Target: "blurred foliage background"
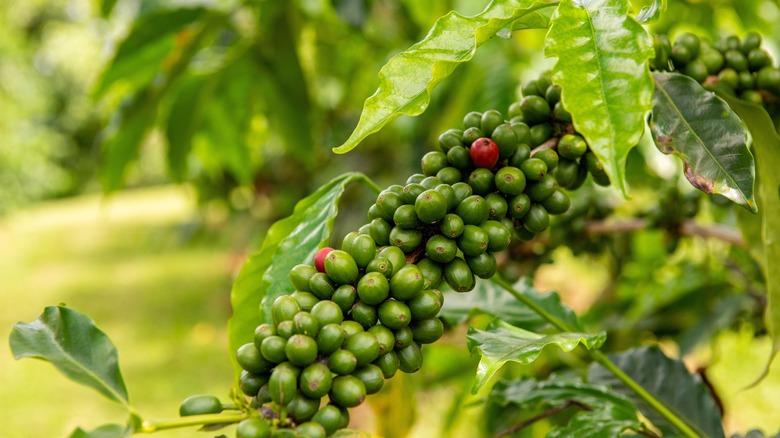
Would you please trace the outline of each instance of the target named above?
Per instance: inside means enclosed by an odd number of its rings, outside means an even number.
[[[375,90],[377,72],[390,57],[423,37],[438,17],[453,9],[468,15],[480,11],[487,1],[449,0],[200,0],[0,0],[0,245],[7,251],[0,261],[0,332],[6,340],[13,322],[33,319],[45,305],[64,302],[90,315],[116,341],[133,402],[145,416],[174,417],[179,401],[196,391],[226,395],[231,381],[225,337],[231,279],[271,222],[290,213],[296,201],[333,176],[350,169],[365,172],[381,185],[403,182],[445,129],[458,126],[465,112],[504,109],[519,96],[518,85],[552,65],[542,54],[543,31],[526,31],[487,43],[435,91],[428,111],[416,118],[402,117],[344,157],[329,151],[346,139],[357,122],[363,100]],[[599,251],[576,257],[566,247],[516,269],[545,263],[536,276],[539,288],[554,288],[595,326],[611,330],[612,348],[625,348],[640,339],[660,341],[704,369],[723,399],[728,430],[745,431],[750,425],[778,430],[780,401],[770,390],[780,388],[780,372],[776,363],[764,385],[739,392],[759,374],[769,348],[748,293],[760,297],[762,286],[746,254],[721,245],[688,239],[670,251],[662,235],[648,231],[607,242]],[[446,341],[431,349],[432,363],[419,375],[396,379],[371,405],[383,415],[357,415],[356,425],[389,436],[401,436],[409,424],[411,436],[470,436],[488,429],[466,395],[475,363],[469,360],[458,328]],[[88,427],[123,418],[119,409],[62,379],[46,364],[13,361],[7,346],[0,351],[0,405],[7,437],[64,436],[77,425]],[[652,29],[674,35],[687,30],[715,39],[724,34],[760,30],[768,48],[777,56],[780,42],[780,3],[774,0],[670,0],[668,11]],[[672,164],[647,151],[633,154],[633,202],[618,207],[618,213],[629,214],[663,204],[658,181],[677,187]],[[347,194],[335,237],[363,223],[370,194],[356,189]],[[736,225],[734,210],[704,201],[702,219]],[[415,422],[414,402],[398,408],[399,400],[415,399],[426,413]],[[559,364],[578,360],[550,354],[549,363]],[[509,373],[551,372],[555,365],[546,370],[509,369]],[[191,436],[189,431],[160,435]],[[650,2],[635,0],[637,8]]]

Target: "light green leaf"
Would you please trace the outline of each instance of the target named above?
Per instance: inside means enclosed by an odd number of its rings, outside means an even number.
[[[625,164],[628,153],[638,142],[644,131],[644,119],[652,104],[653,90],[647,60],[654,55],[651,38],[647,31],[628,14],[628,0],[564,0],[553,15],[552,23],[545,42],[545,55],[558,58],[553,70],[553,82],[562,87],[561,102],[572,115],[574,128],[584,136],[594,153],[602,163],[613,185],[626,195]]]
[[[502,288],[491,281],[479,279],[474,290],[468,293],[445,292],[444,304],[438,316],[458,323],[462,323],[472,316],[480,313],[489,314],[517,327],[523,328],[527,330],[537,330],[548,325],[547,321],[531,310]],[[529,278],[524,277],[513,286],[517,291],[527,296],[550,313],[571,326],[581,330],[582,326],[575,313],[560,301],[560,297],[556,292],[540,293],[534,289]]]
[[[176,8],[178,9],[161,10],[154,13],[143,15],[136,20],[127,38],[120,43],[112,60],[105,69],[95,89],[95,96],[100,97],[117,81],[128,81],[138,88],[148,85],[161,70],[161,63],[176,45],[175,34],[190,25],[200,20],[207,11],[202,8]]]
[[[168,144],[168,170],[177,181],[184,181],[187,177],[187,162],[193,143],[193,138],[201,124],[207,107],[203,102],[212,97],[213,89],[212,82],[203,77],[192,77],[182,82],[168,113],[165,133]]]
[[[20,322],[14,325],[10,338],[11,350],[16,360],[29,357],[41,359],[51,363],[68,378],[96,390],[108,398],[118,402],[129,408],[127,391],[119,367],[117,350],[107,335],[94,325],[93,321],[85,315],[67,307],[61,306],[48,306],[36,320],[30,323]]]
[[[124,438],[132,436],[133,432],[132,428],[116,424],[106,424],[90,431],[86,431],[80,428],[75,429],[69,436],[69,438]]]
[[[667,7],[666,0],[653,0],[651,5],[643,7],[640,12],[637,16],[637,21],[640,23],[645,24],[657,21],[660,17]]]
[[[477,371],[475,383],[472,389],[472,393],[477,393],[497,371],[507,362],[516,362],[522,364],[532,363],[547,345],[556,345],[564,351],[571,351],[582,343],[587,349],[597,349],[606,341],[606,334],[602,332],[597,334],[573,333],[558,333],[547,335],[539,334],[515,327],[500,320],[494,320],[485,331],[470,327],[467,333],[467,345],[472,354],[476,349],[482,356]]]
[[[725,437],[721,422],[720,413],[708,390],[698,375],[689,373],[686,367],[681,361],[668,358],[656,347],[643,347],[616,354],[609,355],[609,359],[628,376],[663,404],[676,416],[702,437],[720,438]],[[675,436],[678,432],[667,420],[652,408],[632,390],[610,372],[597,363],[593,363],[588,372],[588,382],[609,385],[614,391],[631,399],[647,418],[666,435]]]
[[[366,432],[362,431],[353,429],[341,429],[329,436],[332,438],[371,438],[376,436]]]
[[[721,194],[736,203],[755,212],[756,206],[753,190],[755,179],[755,163],[747,145],[747,130],[739,118],[726,103],[690,77],[677,73],[653,73],[655,88],[653,111],[649,124],[656,146],[662,153],[677,155],[683,162],[685,176],[694,187],[708,194]]]
[[[264,322],[270,322],[270,309],[273,302],[277,297],[292,293],[294,289],[289,278],[290,269],[300,263],[313,263],[313,256],[320,247],[324,247],[330,237],[334,220],[338,212],[338,203],[347,185],[357,181],[371,184],[365,175],[353,172],[339,176],[321,187],[313,194],[299,201],[291,215],[273,224],[268,231],[259,251],[249,256],[233,285],[231,293],[231,301],[233,313],[228,323],[229,349],[236,373],[236,381],[240,372],[233,353],[242,345],[252,341],[255,327]]]
[[[546,438],[569,438],[575,436],[579,438],[609,438],[620,437],[625,430],[639,430],[642,426],[635,414],[631,416],[624,416],[625,412],[621,410],[614,410],[609,407],[593,411],[583,412],[576,415],[563,427],[554,427],[546,436]]]
[[[358,125],[344,144],[333,149],[337,153],[345,153],[353,149],[366,137],[401,115],[419,115],[428,107],[432,89],[453,72],[458,65],[471,59],[477,48],[501,30],[512,28],[515,21],[542,8],[554,7],[554,3],[536,2],[532,0],[493,0],[482,12],[472,17],[466,17],[453,11],[438,20],[425,38],[391,59],[378,73],[379,86],[375,93],[365,101]],[[544,20],[535,17],[525,25],[544,25]]]
[[[769,116],[763,107],[745,102],[723,93],[718,93],[741,118],[750,130],[757,165],[758,187],[758,205],[760,213],[762,239],[758,241],[753,240],[747,241],[754,253],[761,255],[760,262],[763,268],[767,291],[767,305],[765,318],[772,338],[773,358],[780,349],[780,195],[780,171],[780,139]]]

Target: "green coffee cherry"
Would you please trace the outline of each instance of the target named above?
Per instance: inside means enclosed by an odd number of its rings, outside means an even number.
[[[777,91],[780,90],[780,69],[772,67],[767,66],[758,71],[756,76],[757,88],[767,90],[777,94]]]
[[[355,370],[352,375],[361,380],[365,386],[366,394],[373,394],[379,392],[383,386],[384,382],[384,376],[382,370],[377,365],[367,364]]]
[[[652,62],[653,69],[661,70],[668,70],[668,63],[672,48],[668,38],[664,35],[655,35],[654,42],[655,56]]]
[[[527,96],[522,99],[521,104],[522,114],[526,124],[533,125],[545,122],[549,119],[551,113],[551,109],[548,102],[544,98],[537,95],[530,95],[532,96]]]
[[[677,68],[683,67],[693,58],[688,48],[679,44],[675,44],[672,49],[671,58]]]
[[[271,436],[271,431],[270,426],[267,420],[255,417],[245,419],[239,422],[236,429],[236,438],[267,438]]]
[[[253,338],[253,342],[257,349],[259,350],[263,340],[268,337],[276,335],[276,327],[270,324],[264,323],[257,326],[255,330]]]
[[[319,272],[310,278],[309,287],[312,294],[321,299],[329,299],[332,295],[336,288],[334,283],[326,273]]]
[[[468,149],[462,146],[457,146],[450,149],[447,153],[447,161],[450,166],[460,170],[464,170],[468,169],[472,165],[470,155]]]
[[[475,127],[479,128],[481,124],[482,113],[474,111],[467,113],[464,117],[463,121],[464,125],[464,128],[469,129],[467,128]]]
[[[409,204],[413,205],[416,199],[420,194],[426,190],[421,184],[417,183],[409,183],[404,186],[402,193],[402,200],[405,204]]]
[[[288,340],[285,347],[286,356],[290,363],[297,366],[305,366],[311,364],[316,358],[318,351],[316,341],[310,336],[299,334],[293,334]]]
[[[445,265],[444,274],[445,279],[450,287],[457,292],[467,292],[471,290],[475,287],[476,283],[474,276],[464,259],[463,259],[457,257]],[[396,336],[396,341],[398,341],[398,336]]]
[[[561,91],[561,87],[557,85],[550,85],[547,89],[544,96],[550,106],[553,106],[560,101]]]
[[[387,300],[379,306],[378,313],[380,322],[385,326],[391,329],[396,330],[400,329],[408,325],[411,319],[411,314],[409,308],[402,302],[394,300]],[[377,355],[378,353],[378,345],[377,347]]]
[[[302,423],[312,418],[314,414],[318,411],[320,403],[320,398],[315,399],[306,397],[301,395],[299,395],[287,405],[287,412],[292,415],[296,422]],[[330,371],[326,368],[329,375]],[[304,392],[302,387],[302,392]]]
[[[756,32],[749,32],[743,39],[739,47],[743,54],[747,54],[752,51],[759,48],[761,45],[761,35]]]
[[[478,195],[472,195],[463,200],[456,208],[455,214],[459,216],[466,225],[478,225],[488,219],[489,213],[488,207],[484,199]]]
[[[378,212],[382,215],[382,218],[389,221],[391,220],[396,209],[403,204],[400,194],[392,192],[383,191],[377,198],[376,203]]]
[[[488,219],[499,219],[505,217],[507,212],[508,206],[507,202],[505,197],[497,193],[491,193],[486,195],[484,199],[488,207]]]
[[[419,370],[422,366],[423,358],[421,350],[418,344],[413,341],[411,344],[401,349],[397,352],[399,360],[399,369],[406,373],[413,373]]]
[[[548,228],[550,222],[549,215],[542,205],[538,204],[532,204],[527,214],[522,219],[524,228],[533,233],[538,233]]]
[[[558,187],[556,178],[549,174],[540,180],[532,183],[526,188],[526,192],[533,201],[541,202],[549,198]]]
[[[315,422],[304,422],[306,423],[300,424],[296,427],[295,432],[298,437],[305,438],[327,438],[327,433],[323,426]]]
[[[394,332],[395,342],[395,350],[399,350],[413,343],[413,334],[412,329],[406,326]]]
[[[269,376],[255,374],[244,370],[241,373],[239,381],[239,387],[244,394],[250,397],[253,397],[257,395],[261,387],[268,382]]]
[[[464,133],[460,130],[454,129],[450,129],[441,134],[438,139],[439,146],[442,151],[446,151],[453,147],[461,144]]]
[[[427,176],[431,176],[436,175],[437,172],[442,169],[448,165],[446,154],[440,151],[433,151],[425,154],[421,160],[421,165],[423,174]]]
[[[471,146],[476,139],[484,138],[486,134],[478,127],[472,127],[465,130],[463,135],[462,142],[462,146]]]
[[[435,342],[443,335],[444,328],[440,318],[433,318],[421,320],[415,322],[412,328],[414,341],[420,344],[429,344]]]
[[[293,321],[291,319],[287,321],[283,321],[277,324],[276,331],[279,336],[285,339],[289,339],[293,334],[295,334]]]
[[[422,241],[422,234],[419,230],[413,229],[403,229],[397,226],[390,231],[390,244],[401,249],[405,253],[409,253],[418,247]]]
[[[452,239],[456,238],[462,234],[464,226],[465,225],[461,217],[456,214],[447,214],[442,220],[440,226],[440,231],[442,235]]]
[[[269,370],[273,367],[273,363],[270,362],[263,357],[260,352],[255,346],[254,343],[247,343],[238,348],[236,352],[236,358],[238,363],[243,369],[253,373],[260,374]]]
[[[378,319],[376,307],[361,301],[358,301],[352,306],[351,313],[353,320],[361,325],[364,330],[376,324]]]
[[[458,248],[467,256],[476,256],[486,251],[488,246],[488,235],[481,227],[474,225],[465,225],[463,234],[458,238],[457,243]]]
[[[413,264],[408,264],[394,274],[389,283],[390,295],[397,300],[407,300],[413,298],[419,291],[423,289],[424,283],[423,275],[419,268]]]
[[[526,184],[526,180],[525,176],[520,169],[511,166],[507,166],[500,169],[495,175],[495,186],[500,192],[508,196],[516,196],[524,191]]]
[[[552,114],[554,119],[559,122],[564,123],[571,123],[572,119],[571,115],[564,107],[562,102],[559,102],[554,105]]]
[[[282,321],[291,320],[301,310],[297,301],[289,295],[284,295],[275,299],[272,305],[272,319],[275,325]]]
[[[393,271],[389,278],[397,272],[406,265],[406,256],[403,251],[399,248],[394,246],[390,246],[382,249],[378,255],[380,257],[388,259],[393,269]]]
[[[436,187],[441,184],[442,184],[442,181],[438,178],[434,176],[430,176],[425,178],[419,183],[427,190],[432,189]]]
[[[495,129],[500,125],[504,123],[504,119],[502,114],[496,110],[492,109],[484,112],[482,115],[480,128],[486,136],[491,136]]]
[[[362,403],[365,398],[366,392],[365,386],[359,378],[352,376],[340,376],[333,379],[332,388],[329,395],[333,403],[345,407],[354,407]]]
[[[528,81],[521,86],[521,94],[524,96],[541,96],[541,91],[538,87],[537,80],[533,79]]]
[[[368,235],[361,234],[354,237],[347,245],[343,245],[343,250],[347,252],[354,260],[358,267],[362,269],[366,267],[369,262],[375,257],[376,251],[376,242]]]
[[[367,332],[373,334],[376,338],[379,345],[379,356],[383,355],[394,348],[395,340],[393,333],[391,330],[384,326],[379,325],[375,325],[368,329]]]
[[[294,399],[298,390],[298,375],[292,368],[278,366],[272,371],[268,386],[271,399],[278,404],[285,405]]]
[[[566,212],[569,208],[571,204],[571,201],[568,195],[558,189],[542,203],[543,207],[547,210],[549,214],[562,214]]]
[[[280,427],[273,431],[271,438],[300,438],[296,430],[288,428]]]
[[[329,354],[341,348],[346,338],[346,333],[340,324],[331,323],[323,326],[320,330],[317,336],[317,348],[319,354]]]
[[[261,345],[260,352],[265,359],[275,364],[283,362],[287,360],[285,350],[287,340],[279,336],[271,336],[265,339],[264,339]]]
[[[510,125],[515,134],[517,138],[517,146],[515,149],[519,148],[523,144],[528,144],[530,141],[530,129],[528,125],[523,122],[519,121],[511,121]],[[515,155],[517,152],[515,150]]]
[[[722,69],[724,62],[724,58],[720,51],[714,50],[705,50],[701,55],[700,60],[705,66],[709,74],[716,74]]]
[[[453,167],[445,167],[439,171],[435,176],[440,179],[443,183],[448,185],[453,184],[461,180],[461,173],[457,168]]]
[[[379,355],[379,344],[375,335],[369,332],[359,332],[361,333],[356,333],[347,338],[344,344],[344,349],[352,352],[357,360],[357,365],[359,366],[367,364],[376,359]],[[380,306],[379,314],[381,322],[382,307]],[[384,303],[392,302],[390,299]]]
[[[469,175],[468,183],[472,188],[474,194],[483,196],[495,190],[494,180],[495,176],[489,169],[483,168],[477,168]]]
[[[552,135],[552,128],[551,124],[547,123],[543,123],[532,126],[530,131],[531,135],[530,140],[530,144],[533,146],[538,146],[548,140]]]
[[[519,219],[525,216],[529,210],[531,205],[531,200],[527,194],[523,193],[523,194],[518,195],[509,200],[508,205],[508,211],[510,215],[514,218]]]
[[[370,262],[366,268],[367,273],[375,272],[379,273],[383,275],[387,278],[391,277],[393,273],[393,265],[387,258],[383,257],[377,256]],[[334,295],[335,298],[335,292]]]
[[[302,311],[295,315],[293,319],[294,330],[296,334],[303,334],[311,337],[315,337],[319,330],[319,321],[308,312]]]
[[[357,359],[353,353],[345,349],[341,349],[332,353],[328,358],[328,368],[334,373],[338,375],[347,375],[354,371],[357,365]]]
[[[476,256],[466,256],[465,259],[473,275],[485,279],[491,278],[497,272],[497,263],[495,257],[492,253],[486,252]]]
[[[689,33],[685,33],[680,35],[675,42],[675,45],[679,45],[685,47],[690,55],[691,59],[697,58],[699,55],[701,46],[700,39],[696,35]]]
[[[752,73],[745,71],[738,73],[739,84],[738,88],[742,90],[750,90],[755,88],[755,79]]]
[[[528,181],[539,181],[543,179],[547,174],[547,164],[543,160],[536,158],[529,158],[529,159],[520,164],[520,169],[523,173]]]
[[[327,255],[325,261],[325,273],[337,284],[354,284],[357,280],[359,274],[359,270],[357,264],[350,254],[342,250],[334,250]]]
[[[459,182],[452,185],[453,192],[455,193],[455,197],[456,205],[458,204],[468,197],[473,195],[473,190],[470,185],[464,182]]]
[[[214,414],[222,412],[223,409],[220,400],[216,397],[212,395],[195,395],[187,398],[182,402],[179,408],[179,412],[180,416],[187,416],[209,414]]]
[[[317,297],[309,292],[297,291],[290,295],[290,296],[296,300],[302,310],[306,311],[310,311],[313,306],[320,301]]]
[[[513,155],[516,152],[519,140],[515,131],[509,123],[503,123],[495,128],[490,138],[495,142],[499,149],[499,161],[506,159]]]
[[[438,287],[442,279],[443,273],[443,267],[438,263],[433,261],[426,257],[419,261],[416,265],[423,275],[424,280],[423,285],[424,288],[433,288]]]
[[[458,248],[455,241],[439,234],[438,234],[431,237],[426,244],[426,253],[431,260],[441,263],[447,263],[455,257]]]
[[[763,105],[763,97],[759,91],[753,90],[746,90],[741,93],[740,98],[743,100],[759,105]]]
[[[326,405],[317,411],[312,418],[313,421],[321,425],[325,430],[328,436],[336,432],[341,426],[342,419],[340,410],[335,405]]]
[[[731,89],[736,89],[739,85],[739,77],[738,73],[734,70],[730,68],[725,68],[718,73],[718,83],[727,86]]]
[[[375,305],[379,304],[389,297],[389,283],[387,279],[383,274],[376,272],[364,274],[358,283],[357,290],[358,295],[362,301],[370,305]]]
[[[309,365],[303,369],[300,375],[300,390],[305,396],[318,399],[324,396],[330,391],[332,383],[332,378],[330,369],[325,365],[319,362]]]
[[[384,378],[388,379],[394,376],[398,369],[398,359],[397,355],[394,350],[389,352],[381,356],[372,363],[379,367],[383,374]]]
[[[596,183],[603,186],[607,186],[610,184],[609,179],[604,169],[602,164],[591,151],[584,156],[585,161],[588,171],[591,175]]]
[[[747,70],[748,66],[747,59],[744,54],[737,50],[729,50],[724,54],[724,58],[728,66],[738,72]]]
[[[345,332],[347,338],[353,335],[364,331],[363,326],[359,323],[355,321],[346,320],[341,323],[342,328]]]
[[[771,66],[772,62],[770,55],[766,51],[762,49],[753,49],[747,54],[748,67],[750,71],[755,72],[767,66]]]
[[[340,324],[343,320],[343,312],[336,302],[327,300],[323,300],[313,306],[310,312],[312,317],[314,317],[319,323],[321,327],[330,324]]]
[[[351,285],[342,285],[334,291],[330,299],[332,301],[337,304],[342,311],[343,314],[349,311],[357,298],[357,292],[355,287]],[[376,260],[380,258],[374,259]]]
[[[525,144],[519,144],[518,149],[508,161],[508,165],[519,169],[521,163],[530,158],[531,148],[527,143]]]
[[[572,160],[576,160],[586,153],[588,149],[587,143],[585,141],[581,136],[572,134],[566,134],[560,138],[558,145],[558,152],[561,157]]]
[[[380,218],[376,218],[372,220],[370,227],[369,232],[370,237],[379,245],[389,245],[389,235],[393,227],[391,223],[387,220]]]
[[[423,174],[419,173],[415,174],[414,174],[407,178],[405,184],[419,184],[425,177]]]
[[[435,190],[427,190],[419,195],[415,201],[414,208],[419,219],[425,223],[433,223],[442,219],[447,214],[448,204],[444,196],[439,192]]]
[[[292,268],[290,274],[290,278],[296,290],[307,292],[309,292],[308,286],[310,277],[318,272],[313,266],[304,264],[300,264]]]
[[[417,320],[430,318],[436,315],[442,306],[442,302],[437,294],[433,290],[429,289],[420,292],[420,293],[407,303],[409,308],[412,319]]]
[[[511,240],[511,231],[500,222],[493,220],[488,220],[479,227],[485,232],[488,237],[488,242],[487,251],[494,252],[498,252],[502,251],[508,247]]]

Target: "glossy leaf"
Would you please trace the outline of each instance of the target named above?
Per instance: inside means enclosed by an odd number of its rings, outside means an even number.
[[[654,22],[658,20],[667,7],[666,0],[653,0],[651,4],[642,8],[637,16],[637,21],[640,23],[645,24]]]
[[[609,355],[609,359],[633,380],[662,403],[688,426],[703,437],[721,438],[725,436],[723,430],[719,411],[709,392],[698,375],[689,373],[682,361],[668,358],[656,347],[643,347],[616,354]],[[588,382],[609,385],[614,391],[631,399],[645,416],[666,434],[673,435],[678,432],[659,413],[655,411],[611,373],[596,363],[592,363],[588,373]]]
[[[233,285],[231,293],[231,301],[233,312],[228,324],[229,348],[236,372],[236,380],[240,371],[233,354],[241,345],[252,341],[255,327],[264,322],[270,322],[270,308],[275,298],[294,292],[289,276],[291,268],[302,263],[312,264],[314,255],[318,249],[325,246],[329,239],[334,220],[338,212],[338,202],[346,187],[353,182],[365,182],[369,180],[362,174],[353,172],[339,176],[321,187],[313,194],[299,201],[291,215],[273,224],[268,231],[260,249],[247,259]]]
[[[107,335],[94,325],[93,321],[83,314],[64,306],[48,306],[36,320],[30,323],[20,322],[14,325],[10,338],[10,346],[15,359],[28,358],[42,359],[51,363],[68,378],[96,390],[108,398],[128,407],[128,394],[119,367],[117,350]]]
[[[86,431],[80,428],[78,428],[69,435],[69,438],[123,438],[132,436],[133,433],[132,428],[116,424],[106,424],[90,431]]]
[[[780,349],[780,195],[780,173],[776,170],[780,169],[780,138],[775,130],[771,119],[764,108],[735,98],[723,93],[718,93],[740,117],[749,128],[753,142],[753,149],[758,167],[758,202],[761,226],[761,240],[748,240],[752,253],[757,254],[763,269],[767,290],[767,305],[765,318],[772,338],[773,358]]]
[[[646,60],[654,55],[651,38],[647,31],[628,14],[628,0],[564,0],[553,15],[549,32],[545,41],[545,56],[558,58],[553,70],[553,82],[562,87],[561,101],[572,116],[574,126],[584,137],[601,162],[613,185],[626,195],[625,166],[628,153],[637,143],[643,134],[645,116],[652,106],[652,84]]]
[[[337,153],[345,153],[353,149],[366,137],[401,115],[419,115],[427,108],[433,88],[453,72],[458,65],[472,59],[477,48],[498,32],[508,28],[517,29],[522,25],[512,26],[515,21],[541,8],[548,8],[555,5],[529,0],[493,0],[482,12],[472,17],[466,17],[453,11],[439,19],[424,39],[389,60],[378,74],[379,86],[375,93],[365,101],[362,113],[357,126],[345,143],[333,149]],[[527,25],[544,24],[536,16]]]
[[[470,317],[481,313],[491,315],[517,327],[533,331],[548,326],[548,322],[530,309],[522,304],[515,298],[493,282],[479,279],[474,290],[468,293],[447,292],[439,316],[456,323],[463,323]],[[535,290],[528,278],[523,278],[513,286],[516,290],[530,298],[553,315],[578,329],[582,329],[581,323],[574,312],[560,301],[560,296],[555,292],[541,293]]]
[[[657,147],[662,153],[676,155],[682,159],[684,166],[684,174],[692,185],[703,192],[722,194],[734,202],[756,212],[756,205],[753,190],[755,178],[755,165],[752,155],[747,147],[747,131],[739,118],[726,103],[690,77],[676,73],[653,73],[655,88],[653,111],[649,125]]]
[[[472,389],[472,393],[478,392],[493,375],[507,362],[515,362],[523,364],[528,364],[534,362],[544,348],[549,345],[556,345],[564,351],[571,351],[580,344],[589,349],[598,349],[606,339],[606,334],[602,332],[597,334],[571,333],[539,334],[515,327],[500,320],[494,320],[484,331],[470,327],[467,333],[467,345],[471,352],[477,351],[482,355],[478,368],[475,383]]]
[[[207,13],[203,8],[177,8],[162,10],[140,16],[135,22],[128,36],[120,44],[112,60],[103,73],[95,89],[95,95],[100,97],[117,81],[127,81],[138,87],[142,87],[150,83],[160,71],[161,63],[176,45],[175,34],[187,26],[196,22]]]

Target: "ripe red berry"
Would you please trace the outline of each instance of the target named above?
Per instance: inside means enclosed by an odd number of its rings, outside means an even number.
[[[499,155],[499,149],[495,142],[489,138],[482,137],[484,138],[479,138],[473,142],[470,148],[470,155],[473,163],[476,167],[489,169],[495,166],[498,161]]]
[[[318,272],[324,273],[325,271],[324,263],[327,256],[330,252],[334,251],[334,249],[330,247],[325,247],[318,251],[318,252],[315,256],[314,261],[314,265]]]

